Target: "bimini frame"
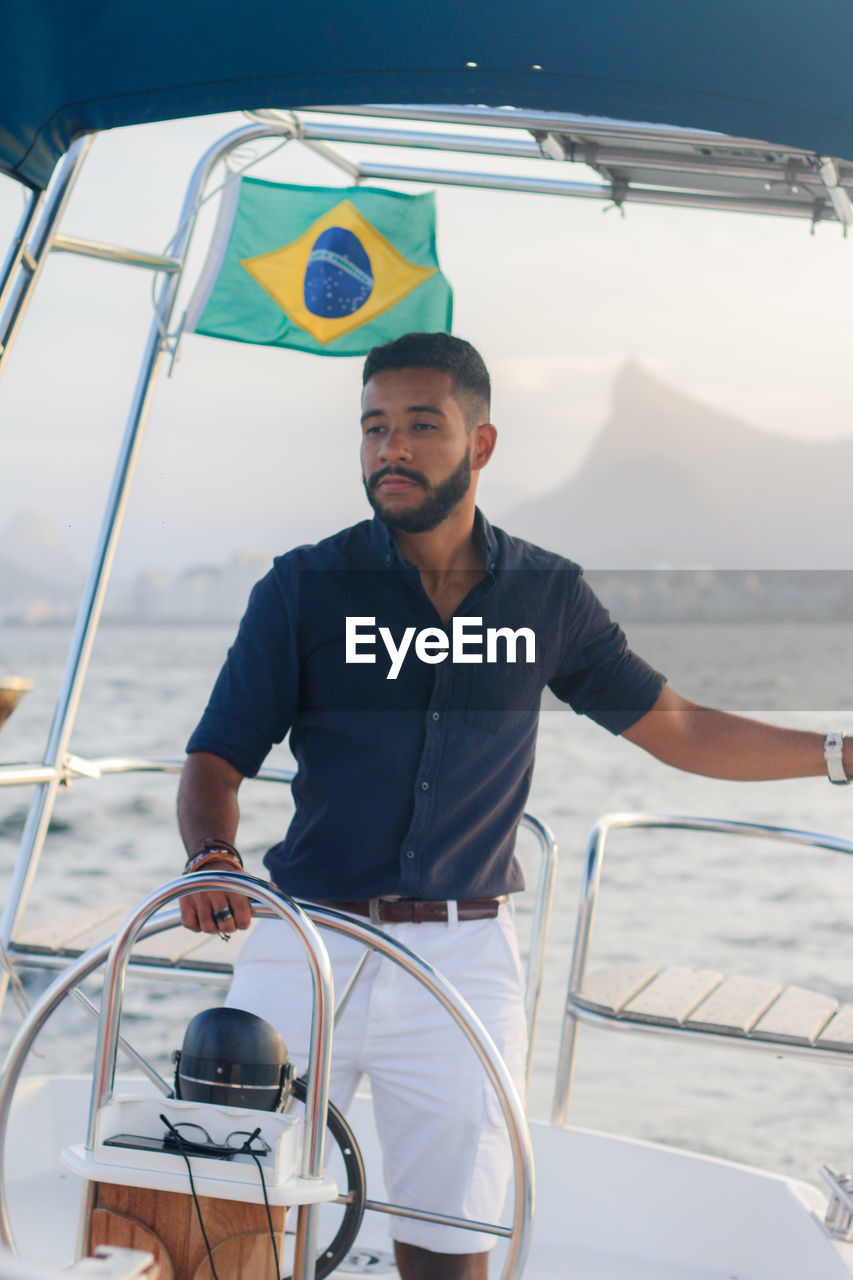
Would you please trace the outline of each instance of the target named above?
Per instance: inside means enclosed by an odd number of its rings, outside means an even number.
[[[59,787],[72,776],[93,771],[68,750],[156,378],[176,340],[170,334],[180,283],[203,195],[215,167],[243,144],[265,139],[302,142],[345,171],[352,181],[389,180],[568,196],[605,201],[621,208],[627,201],[740,212],[766,213],[840,222],[846,230],[853,220],[853,166],[797,149],[696,131],[591,119],[568,115],[466,107],[366,107],[358,108],[318,108],[305,117],[282,111],[248,112],[250,123],[224,136],[202,156],[190,180],[170,255],[156,255],[60,235],[60,221],[92,142],[92,135],[79,139],[65,157],[47,193],[32,194],[0,276],[0,371],[8,356],[49,252],[69,252],[153,271],[163,277],[92,562],[78,614],[57,705],[41,765],[23,779],[36,785],[0,926],[0,944],[8,946],[26,910]],[[492,173],[354,160],[331,144],[494,156],[528,171]],[[544,160],[584,166],[598,181],[565,180],[542,175]],[[0,974],[0,1006],[8,984],[8,974]],[[379,125],[360,118],[369,117],[397,122]]]

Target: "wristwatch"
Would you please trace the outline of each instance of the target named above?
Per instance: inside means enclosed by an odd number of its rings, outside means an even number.
[[[824,742],[824,754],[826,762],[828,776],[831,783],[838,785],[848,785],[851,780],[846,774],[843,763],[843,746],[845,734],[841,731],[831,731],[826,734]]]

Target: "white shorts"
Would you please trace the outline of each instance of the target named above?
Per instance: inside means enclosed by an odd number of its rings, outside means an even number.
[[[388,1193],[391,1203],[486,1222],[499,1222],[512,1167],[511,1150],[499,1101],[475,1053],[453,1021],[425,988],[393,962],[372,954],[334,1031],[330,1098],[342,1111],[347,1109],[363,1073],[370,1078]],[[501,905],[497,918],[455,923],[384,924],[383,931],[421,955],[459,990],[489,1031],[519,1087],[523,1089],[526,1043],[522,972],[510,905]],[[239,956],[227,1005],[251,1011],[276,1026],[299,1073],[306,1069],[312,998],[309,969],[295,933],[282,921],[260,920]],[[391,1218],[394,1239],[438,1252],[471,1253],[490,1249],[496,1238],[482,1233],[402,1218]],[[328,930],[322,932],[332,963],[336,992],[341,993],[363,950],[360,944]]]

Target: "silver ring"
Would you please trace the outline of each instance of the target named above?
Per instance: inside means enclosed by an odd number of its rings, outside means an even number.
[[[229,906],[226,907],[212,914],[213,921],[218,923],[226,919],[233,917],[233,909]]]

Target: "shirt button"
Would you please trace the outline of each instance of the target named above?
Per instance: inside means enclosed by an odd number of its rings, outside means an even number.
[[[440,714],[436,711],[435,710],[432,714],[432,720],[437,722],[440,718]]]
[[[390,565],[392,558],[391,554],[386,554],[385,559],[385,563]]]
[[[415,857],[415,852],[412,850],[408,850],[405,855],[407,860],[413,860]]]
[[[425,792],[429,790],[429,783],[426,781],[422,781],[420,785],[421,791]]]

